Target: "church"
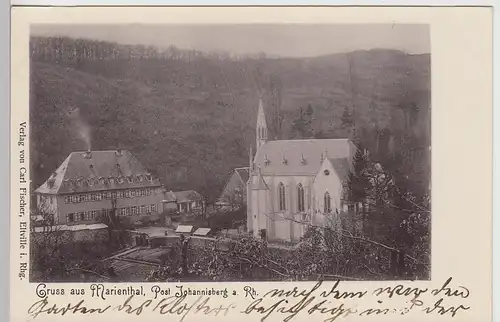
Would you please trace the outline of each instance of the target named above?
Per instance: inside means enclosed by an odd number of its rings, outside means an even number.
[[[276,240],[295,242],[301,239],[309,226],[339,225],[340,221],[339,214],[347,210],[348,206],[343,202],[348,176],[352,168],[353,158],[357,148],[349,139],[311,139],[289,140],[268,140],[268,130],[262,101],[260,99],[256,127],[256,152],[254,156],[250,151],[249,179],[247,183],[247,230],[257,237],[264,234],[269,241]]]

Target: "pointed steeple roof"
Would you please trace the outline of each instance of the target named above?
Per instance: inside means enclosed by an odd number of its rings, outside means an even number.
[[[267,127],[267,125],[264,110],[262,97],[259,98],[259,103],[257,121],[257,125],[263,127],[261,126]]]

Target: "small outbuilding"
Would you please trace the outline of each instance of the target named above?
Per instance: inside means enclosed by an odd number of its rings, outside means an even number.
[[[199,228],[192,234],[195,236],[207,237],[211,235],[212,233],[211,229],[209,228]]]

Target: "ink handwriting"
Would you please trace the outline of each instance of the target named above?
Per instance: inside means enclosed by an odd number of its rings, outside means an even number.
[[[264,322],[273,315],[273,321],[276,315],[284,315],[282,321],[288,322],[294,318],[301,312],[308,315],[317,314],[323,315],[322,321],[330,322],[353,315],[360,316],[383,315],[393,314],[404,315],[414,312],[420,312],[426,314],[437,314],[442,315],[449,314],[453,317],[460,312],[469,310],[471,308],[461,303],[446,304],[445,298],[455,299],[464,299],[469,296],[470,292],[465,286],[451,287],[452,278],[450,277],[441,287],[432,290],[400,284],[393,286],[380,287],[370,292],[365,290],[352,292],[340,290],[340,281],[336,281],[331,288],[320,292],[318,290],[323,283],[319,282],[309,289],[301,289],[297,286],[287,289],[274,288],[260,297],[250,296],[252,302],[240,313],[249,315],[254,314],[260,315],[260,321]],[[410,298],[402,304],[396,301],[392,304],[387,299],[404,298]],[[373,301],[356,301],[370,296]],[[374,303],[361,309],[359,306],[368,303]],[[425,305],[422,298],[425,296]]]
[[[112,308],[111,305],[90,308],[85,304],[85,300],[81,300],[76,304],[69,303],[65,305],[60,306],[50,303],[48,296],[32,304],[28,310],[28,314],[34,319],[41,315],[59,315],[63,316],[67,314],[101,314],[110,311],[120,312],[131,315],[140,315],[147,310],[163,315],[172,315],[180,317],[179,322],[183,322],[189,314],[198,314],[216,316],[226,316],[233,309],[237,307],[233,302],[227,305],[211,305],[210,301],[211,297],[201,296],[197,297],[194,301],[188,301],[186,296],[177,296],[165,297],[158,301],[147,299],[149,300],[136,301],[136,295],[131,295],[122,303]]]
[[[180,291],[171,295],[170,289],[164,291],[158,286],[154,286],[150,289],[154,296],[147,299],[140,288],[130,294],[123,294],[128,296],[120,305],[93,305],[82,300],[63,304],[56,303],[55,299],[60,300],[65,293],[63,288],[53,289],[42,283],[36,288],[36,293],[40,298],[29,307],[28,314],[34,319],[42,315],[59,315],[82,314],[87,315],[114,312],[138,316],[146,312],[172,317],[176,321],[183,322],[189,317],[200,315],[219,317],[226,317],[232,312],[259,317],[261,322],[268,320],[278,320],[289,322],[300,314],[308,316],[321,315],[324,322],[332,322],[351,316],[374,316],[394,314],[403,315],[416,312],[427,315],[449,316],[453,317],[470,309],[464,301],[470,296],[470,290],[463,285],[453,286],[451,276],[439,287],[431,289],[401,284],[379,287],[373,290],[349,291],[342,290],[340,281],[335,281],[331,287],[320,289],[324,282],[320,281],[311,287],[292,286],[288,288],[275,288],[261,295],[252,286],[245,286],[242,298],[249,301],[246,306],[236,311],[237,305],[226,300],[220,301],[225,296],[217,296],[217,302],[206,294],[196,294],[197,290]],[[96,296],[96,298],[106,301],[106,297]],[[210,289],[211,294],[219,294]],[[404,301],[395,300],[398,298]]]
[[[102,314],[110,309],[110,305],[98,308],[89,308],[86,306],[84,306],[85,300],[81,300],[75,304],[69,303],[60,307],[55,304],[50,304],[47,296],[31,305],[27,312],[35,319],[41,314],[52,315],[59,315],[63,316],[67,314],[78,314]]]

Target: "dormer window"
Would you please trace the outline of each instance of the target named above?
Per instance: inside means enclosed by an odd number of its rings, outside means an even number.
[[[152,177],[149,173],[147,176],[146,174],[146,178],[148,181],[152,181]]]
[[[103,177],[99,177],[98,179],[98,183],[101,184],[105,184],[105,178]]]
[[[267,154],[266,154],[264,158],[264,164],[265,166],[269,165],[271,161],[269,160]]]
[[[52,177],[48,179],[47,182],[48,187],[51,188],[54,186],[55,182],[55,178],[52,178]]]
[[[133,183],[133,177],[132,176],[129,176],[127,177],[128,183]]]
[[[327,169],[325,169],[324,172],[325,176],[328,176],[330,173],[331,172]]]
[[[138,182],[142,182],[143,180],[143,176],[139,174],[140,175],[135,176],[137,177],[137,180]]]
[[[95,183],[95,182],[94,178],[90,178],[88,181],[89,186],[93,186]]]
[[[123,184],[124,182],[124,178],[121,176],[117,178],[119,179],[117,180],[119,184]]]

